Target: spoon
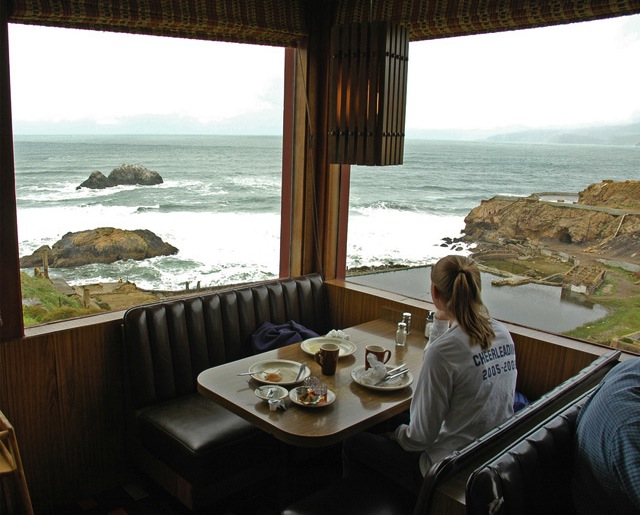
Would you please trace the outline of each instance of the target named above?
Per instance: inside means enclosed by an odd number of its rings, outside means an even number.
[[[307,365],[303,362],[300,367],[299,371],[296,377],[294,382],[298,382],[300,379]]]

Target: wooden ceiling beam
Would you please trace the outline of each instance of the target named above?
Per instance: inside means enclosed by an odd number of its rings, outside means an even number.
[[[336,0],[231,0],[178,2],[171,0],[148,0],[144,2],[124,0],[13,0],[9,4],[9,22],[86,29],[290,47],[294,47],[314,30],[315,20],[309,21],[306,12],[316,10],[330,10],[331,24],[347,24],[371,21],[387,21],[407,27],[410,41],[416,41],[531,28],[595,20],[640,13],[640,2],[636,0],[534,0],[473,2],[458,0]]]

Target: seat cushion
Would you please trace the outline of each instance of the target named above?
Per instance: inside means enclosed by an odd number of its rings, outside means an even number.
[[[276,442],[270,436],[218,404],[197,394],[193,394],[140,410],[136,414],[138,439],[145,448],[173,468],[182,476],[194,484],[201,484],[225,477],[250,466],[254,463],[268,463],[270,459],[275,459]]]

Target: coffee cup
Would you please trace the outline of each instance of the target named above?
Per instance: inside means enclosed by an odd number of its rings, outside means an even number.
[[[314,358],[317,363],[321,365],[322,374],[327,375],[334,375],[335,373],[339,355],[339,348],[336,344],[330,343],[326,343],[321,345],[319,350],[315,353]]]
[[[374,354],[380,363],[387,363],[391,356],[391,351],[381,346],[377,345],[369,345],[365,347],[365,370],[369,369],[370,365],[368,359],[367,359],[369,354]]]

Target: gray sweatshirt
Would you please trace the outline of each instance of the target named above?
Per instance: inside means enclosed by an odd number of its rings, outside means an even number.
[[[430,466],[452,452],[463,447],[512,416],[517,373],[515,349],[511,336],[505,326],[495,320],[491,322],[496,336],[488,350],[483,352],[478,344],[471,347],[469,337],[456,323],[450,327],[448,321],[435,320],[431,328],[429,342],[424,352],[424,360],[415,387],[410,409],[410,424],[397,427],[392,436],[406,451],[424,451],[420,459],[421,472],[424,476]]]

